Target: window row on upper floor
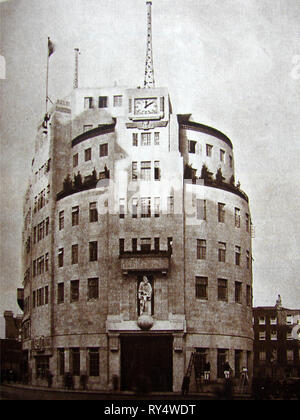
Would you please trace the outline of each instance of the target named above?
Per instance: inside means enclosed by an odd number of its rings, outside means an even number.
[[[47,205],[49,201],[50,195],[50,185],[48,185],[47,188],[43,189],[34,199],[34,214],[36,213]]]
[[[35,183],[45,175],[48,174],[51,168],[51,159],[49,158],[46,163],[45,163],[36,171],[35,172],[34,177],[34,181]]]
[[[99,145],[99,157],[107,157],[108,155],[108,143],[104,143]],[[83,153],[84,153],[83,158],[84,156],[84,162],[88,162],[92,160],[92,148],[90,147],[88,148],[86,148]],[[73,167],[77,167],[79,164],[79,153],[77,153],[73,155]]]
[[[226,154],[226,150],[219,148],[218,151],[218,158],[221,163],[225,163],[227,162],[229,167],[233,169],[233,158],[231,154]],[[188,152],[191,154],[201,154],[201,145],[199,142],[192,140],[188,140]],[[213,157],[215,152],[213,151],[217,148],[210,144],[206,143],[205,148],[205,153],[206,157],[211,158]]]
[[[84,109],[92,109],[96,107],[101,108],[106,108],[110,106],[111,106],[110,100],[111,101],[112,100],[112,106],[115,107],[121,107],[123,102],[123,95],[113,95],[112,98],[111,98],[107,96],[99,96],[98,99],[95,98],[91,96],[84,97]]]

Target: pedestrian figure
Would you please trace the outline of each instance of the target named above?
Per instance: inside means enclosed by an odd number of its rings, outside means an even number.
[[[211,370],[210,362],[206,362],[208,363],[205,363],[204,370],[204,379],[207,381],[211,380],[210,379],[210,368]]]
[[[226,363],[224,365],[224,373],[225,379],[229,379],[230,378],[230,374],[231,368],[227,360]]]

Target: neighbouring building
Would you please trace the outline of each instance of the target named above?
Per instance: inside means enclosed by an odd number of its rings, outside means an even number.
[[[155,87],[152,60],[151,37],[151,2],[147,2],[148,22],[147,51],[145,83],[143,88],[114,87],[110,88],[75,88],[68,98],[57,102],[38,128],[30,181],[24,205],[23,253],[24,287],[23,347],[34,384],[44,384],[49,370],[53,373],[53,386],[63,386],[65,373],[71,373],[78,389],[82,375],[87,376],[89,389],[111,389],[114,378],[118,377],[121,390],[132,390],[139,381],[146,380],[153,391],[179,391],[192,353],[198,352],[199,369],[203,372],[205,361],[211,362],[211,380],[223,379],[224,363],[228,360],[236,376],[245,365],[251,376],[253,353],[251,217],[248,197],[235,183],[233,146],[231,140],[219,130],[191,120],[191,115],[177,115],[173,112],[168,89]]]
[[[300,377],[300,339],[299,335],[300,325],[300,309],[289,309],[282,307],[281,297],[279,296],[275,306],[271,307],[257,307],[253,308],[254,342],[254,376],[262,378],[268,377],[274,380],[290,377]]]

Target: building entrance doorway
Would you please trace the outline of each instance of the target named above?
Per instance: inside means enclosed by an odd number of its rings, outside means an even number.
[[[141,335],[137,336],[131,336],[121,337],[121,390],[132,390],[139,387],[146,386],[151,391],[157,392],[162,391],[172,391],[172,370],[173,336],[154,336]]]

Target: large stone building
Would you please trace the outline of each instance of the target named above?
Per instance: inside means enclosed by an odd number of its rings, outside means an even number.
[[[235,185],[233,147],[229,138],[216,129],[193,121],[190,115],[176,115],[172,109],[168,89],[155,87],[151,59],[151,54],[147,54],[145,86],[141,88],[118,87],[86,89],[76,87],[67,99],[58,101],[38,128],[30,184],[25,198],[23,239],[24,288],[23,349],[27,354],[33,382],[42,385],[46,371],[51,370],[54,386],[62,386],[66,371],[73,375],[76,387],[80,387],[80,375],[87,375],[90,389],[111,389],[113,377],[118,376],[122,390],[132,389],[139,380],[138,376],[147,377],[153,390],[179,391],[192,353],[197,352],[201,370],[207,360],[211,365],[211,379],[223,378],[223,364],[228,360],[236,375],[245,364],[251,373],[253,343],[252,312],[251,219],[247,196]],[[151,21],[148,14],[148,53],[151,49]],[[147,2],[149,14],[152,2]]]

